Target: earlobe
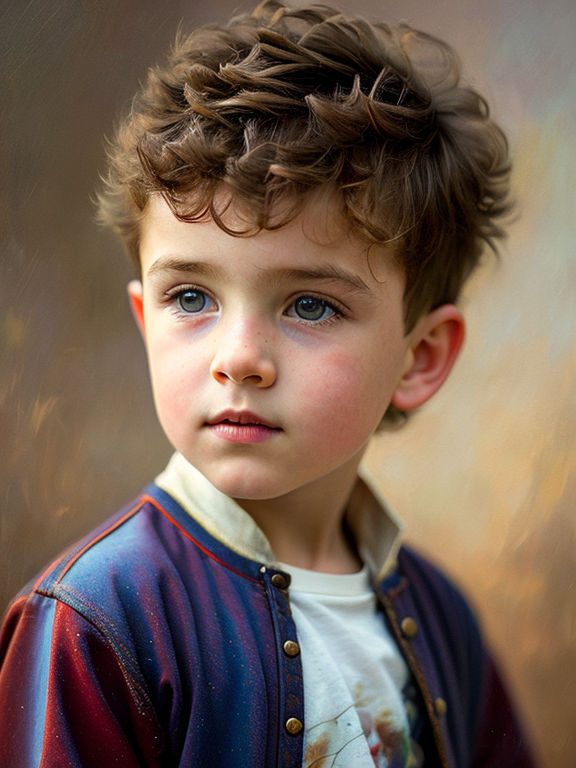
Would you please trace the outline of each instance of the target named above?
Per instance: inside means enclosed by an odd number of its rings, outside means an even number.
[[[145,328],[143,304],[143,292],[142,283],[138,280],[132,280],[127,287],[132,314],[144,339],[145,337]]]
[[[412,343],[407,356],[407,363],[402,378],[392,397],[392,403],[400,410],[409,411],[423,404],[438,391],[448,376],[459,354],[464,338],[465,323],[462,314],[455,305],[443,305],[422,318],[411,333]]]

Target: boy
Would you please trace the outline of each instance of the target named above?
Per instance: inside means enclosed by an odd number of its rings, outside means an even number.
[[[426,402],[446,380],[462,344],[464,321],[454,302],[479,256],[480,245],[502,234],[494,220],[506,210],[508,167],[505,141],[478,94],[460,85],[454,56],[446,45],[413,30],[347,20],[327,7],[288,9],[276,2],[267,2],[224,28],[203,28],[178,42],[167,68],[152,71],[113,147],[108,185],[101,199],[101,217],[121,233],[142,275],[128,287],[131,305],[147,349],[157,412],[176,453],[165,470],[136,501],[66,553],[15,600],[6,620],[0,650],[1,746],[5,766],[192,766],[197,767],[530,766],[530,759],[495,669],[464,600],[430,564],[398,542],[399,524],[358,476],[360,460],[373,432]]]

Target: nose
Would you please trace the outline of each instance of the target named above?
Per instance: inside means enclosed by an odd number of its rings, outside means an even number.
[[[276,365],[273,360],[269,344],[260,332],[250,325],[237,322],[232,327],[222,330],[211,365],[211,375],[218,382],[222,384],[229,382],[240,384],[252,384],[260,388],[266,388],[271,386],[275,383],[277,375]]]

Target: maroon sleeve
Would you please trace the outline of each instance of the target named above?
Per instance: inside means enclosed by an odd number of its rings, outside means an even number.
[[[3,768],[100,768],[117,765],[127,768],[142,766],[153,768],[160,765],[162,747],[159,727],[150,708],[143,705],[143,698],[122,666],[122,659],[111,648],[97,628],[70,607],[54,599],[35,594],[15,602],[6,618],[0,640],[0,751]]]
[[[509,698],[493,661],[489,657],[486,663],[484,693],[476,741],[476,747],[472,764],[472,768],[535,768],[531,750],[519,725]]]

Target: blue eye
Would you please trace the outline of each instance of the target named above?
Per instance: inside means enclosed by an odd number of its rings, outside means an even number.
[[[181,310],[187,313],[198,313],[202,311],[207,307],[208,301],[206,294],[202,291],[191,289],[187,289],[178,294],[178,304]]]
[[[316,322],[325,320],[337,314],[333,306],[326,301],[313,296],[303,296],[295,300],[293,305],[295,315],[300,318],[312,322]]]

